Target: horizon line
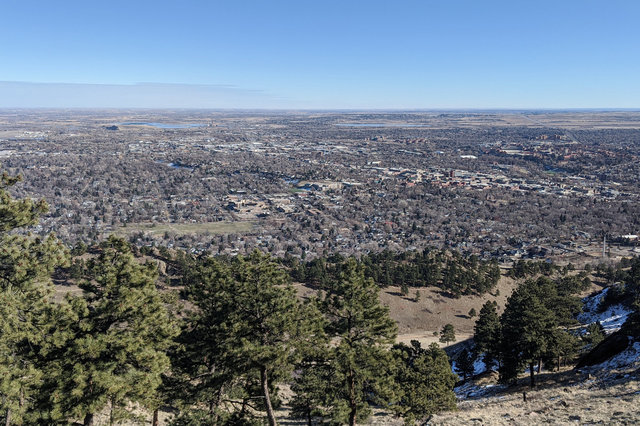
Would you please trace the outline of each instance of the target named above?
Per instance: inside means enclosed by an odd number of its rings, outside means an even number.
[[[560,112],[640,112],[640,107],[449,107],[401,108],[296,108],[274,108],[224,107],[217,108],[213,107],[130,107],[126,106],[114,107],[107,106],[77,107],[68,107],[62,106],[56,107],[26,106],[0,106],[0,111],[11,110],[62,110],[95,111],[131,110],[146,111],[208,111],[229,112],[248,111],[299,112],[528,112],[537,111]]]

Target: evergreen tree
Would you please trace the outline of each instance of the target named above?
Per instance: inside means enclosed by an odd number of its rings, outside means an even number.
[[[455,330],[452,324],[446,324],[442,329],[440,332],[440,336],[439,341],[444,344],[446,345],[450,342],[452,342],[456,340],[455,334]]]
[[[596,322],[588,325],[586,329],[586,334],[582,338],[584,342],[592,348],[599,344],[605,338],[604,329],[600,323],[601,322]]]
[[[317,308],[317,300],[315,299],[305,304],[305,321],[307,325],[304,335],[306,342],[298,347],[300,358],[295,367],[297,374],[291,387],[294,395],[290,402],[291,411],[289,415],[293,418],[301,418],[306,419],[308,425],[312,425],[314,416],[324,418],[329,414],[326,406],[331,389],[330,384],[332,380],[333,372],[331,368],[331,350],[328,338],[324,330],[325,322]]]
[[[155,267],[151,262],[141,264],[135,260],[128,244],[123,240],[113,237],[101,244],[101,254],[89,262],[88,275],[93,279],[84,282],[81,287],[84,291],[82,298],[69,296],[67,300],[78,320],[73,326],[73,335],[61,349],[61,356],[49,364],[47,383],[51,408],[51,421],[73,418],[84,418],[84,425],[93,425],[94,414],[110,406],[110,423],[133,416],[127,409],[131,402],[153,409],[157,403],[156,391],[161,382],[161,375],[171,367],[166,352],[177,332],[176,325],[155,285],[157,275]]]
[[[392,373],[393,365],[389,353],[383,346],[393,343],[397,330],[395,322],[389,317],[388,308],[380,304],[377,287],[372,279],[365,279],[362,267],[352,257],[343,266],[339,279],[329,284],[322,308],[329,322],[327,329],[329,336],[336,339],[337,343],[332,352],[331,368],[334,374],[330,394],[332,401],[328,404],[331,408],[334,421],[355,425],[357,421],[366,419],[369,414],[369,405],[378,402],[393,399],[394,387]]]
[[[567,359],[575,356],[580,348],[580,339],[574,335],[560,328],[556,328],[551,335],[551,342],[548,350],[544,357],[545,365],[549,366],[550,369],[556,367],[559,372],[561,364],[563,359]]]
[[[40,392],[42,373],[37,364],[38,351],[40,347],[46,346],[47,335],[45,329],[49,319],[50,303],[50,296],[53,291],[50,277],[55,267],[63,265],[67,262],[67,252],[53,234],[43,238],[11,232],[37,224],[40,214],[48,211],[45,201],[34,201],[30,199],[13,199],[8,189],[20,181],[21,177],[12,177],[4,172],[0,178],[0,413],[5,416],[5,424],[22,424],[25,419],[25,413],[32,408],[32,398]]]
[[[392,351],[397,367],[395,379],[398,387],[398,397],[397,402],[394,406],[394,411],[405,418],[405,424],[414,424],[430,415],[441,411],[452,410],[456,409],[456,398],[453,391],[457,378],[452,372],[447,355],[436,343],[431,344],[428,349],[422,349],[418,341],[412,341],[410,346],[398,344],[393,347]]]
[[[535,387],[534,367],[550,348],[553,341],[554,332],[558,326],[558,320],[554,312],[544,304],[544,299],[553,298],[555,291],[553,283],[543,278],[537,281],[526,281],[519,286],[508,299],[505,311],[501,317],[502,339],[501,353],[504,361],[500,371],[501,381],[514,381],[522,367],[526,365],[530,368],[530,386]]]
[[[401,294],[406,297],[409,293],[409,288],[406,283],[402,283],[401,286]]]
[[[165,379],[167,386],[174,395],[174,403],[185,411],[187,417],[191,418],[194,414],[189,408],[195,405],[203,405],[208,407],[200,412],[197,416],[207,420],[202,424],[219,422],[221,413],[219,407],[224,391],[229,391],[236,375],[235,367],[232,360],[228,359],[225,344],[228,340],[228,333],[226,327],[228,315],[234,307],[229,303],[229,293],[233,291],[231,272],[228,265],[212,258],[204,257],[191,262],[185,258],[183,283],[188,300],[196,306],[189,314],[177,339],[178,346],[171,352],[172,364],[174,368],[172,376]]]
[[[474,364],[475,358],[472,351],[470,351],[465,347],[460,353],[456,359],[456,372],[461,375],[465,382],[469,377],[473,376],[474,370]]]
[[[497,303],[494,301],[486,301],[483,305],[480,311],[479,316],[475,324],[474,331],[475,350],[479,353],[484,353],[483,360],[487,369],[490,369],[498,358],[500,349],[499,345],[500,341],[500,320],[497,311]]]
[[[291,387],[294,395],[290,402],[291,410],[290,414],[291,418],[305,419],[308,425],[313,425],[313,418],[318,417],[324,418],[329,414],[325,404],[330,387],[333,373],[331,369],[330,359],[327,352],[326,354],[306,355],[297,365],[299,375],[295,379]]]
[[[228,295],[230,304],[234,309],[229,313],[227,320],[229,325],[231,344],[225,345],[229,351],[229,355],[235,357],[238,366],[248,371],[253,370],[259,373],[262,393],[269,423],[272,426],[277,423],[272,405],[271,391],[270,386],[278,381],[288,378],[292,368],[294,351],[300,340],[299,328],[302,312],[294,289],[288,282],[288,275],[267,255],[263,255],[256,250],[246,258],[239,256],[232,260],[231,268],[234,285],[233,292]]]
[[[630,300],[632,312],[627,319],[620,330],[628,335],[638,338],[640,336],[640,257],[635,257],[630,260],[631,266],[625,281],[625,288]]]
[[[189,295],[197,309],[192,315],[181,339],[184,344],[183,359],[188,367],[183,369],[194,379],[191,384],[192,403],[207,402],[211,421],[218,424],[220,412],[216,410],[223,393],[243,387],[248,399],[260,394],[264,405],[253,408],[266,410],[270,425],[276,424],[273,402],[276,383],[289,378],[297,353],[296,348],[304,342],[303,338],[310,334],[302,308],[284,270],[267,255],[255,251],[247,257],[237,256],[224,265],[213,259],[207,259],[189,278]]]
[[[582,290],[584,283],[579,277],[561,277],[553,281],[546,277],[541,277],[536,280],[529,280],[521,283],[508,300],[507,305],[501,319],[501,357],[504,362],[500,371],[502,381],[513,381],[524,365],[529,366],[531,387],[535,386],[534,367],[537,362],[540,372],[543,359],[552,364],[559,364],[561,357],[571,357],[576,351],[577,339],[568,333],[566,327],[576,323],[575,317],[581,310],[579,298],[573,294]]]

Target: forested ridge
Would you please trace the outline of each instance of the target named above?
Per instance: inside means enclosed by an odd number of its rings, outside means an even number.
[[[38,237],[27,232],[47,209],[45,202],[11,198],[8,190],[20,180],[3,173],[0,186],[0,414],[6,424],[95,424],[99,416],[109,423],[159,421],[158,411],[170,411],[172,425],[278,424],[277,410],[283,405],[282,385],[290,386],[291,396],[287,398],[290,416],[309,424],[355,424],[367,421],[375,406],[412,424],[442,410],[456,410],[455,384],[472,376],[473,359],[482,356],[487,366],[497,365],[502,382],[511,383],[528,367],[533,385],[535,365],[559,365],[597,343],[597,324],[582,338],[570,331],[582,306],[576,294],[591,285],[586,273],[568,275],[569,270],[543,269],[543,265],[520,265],[523,276],[537,275],[519,283],[501,316],[490,301],[481,308],[476,325],[474,347],[457,358],[458,377],[452,372],[448,355],[435,343],[425,349],[417,342],[394,344],[398,327],[378,298],[380,288],[391,284],[438,287],[453,297],[487,292],[494,287],[501,273],[496,263],[441,250],[400,253],[382,252],[347,258],[337,255],[305,262],[292,258],[277,259],[257,251],[245,256],[225,257],[170,252],[162,247],[158,255],[181,271],[180,294],[158,278],[158,263],[143,255],[146,251],[114,236],[89,248],[80,245],[70,251],[53,235]],[[634,259],[616,273],[626,281],[621,296],[635,308],[630,327],[640,322],[637,315],[640,260]],[[54,296],[52,277],[66,276],[68,285],[77,285],[62,298]],[[291,281],[307,282],[318,292],[301,299]]]
[[[426,287],[431,286],[440,288],[454,297],[473,294],[482,295],[495,287],[500,277],[500,270],[496,260],[487,261],[474,256],[463,256],[460,252],[453,250],[426,249],[421,251],[392,252],[387,250],[377,253],[363,254],[359,260],[363,265],[365,277],[372,279],[381,288],[393,285],[404,287]],[[338,253],[328,257],[320,257],[303,263],[294,257],[285,257],[284,263],[290,267],[292,279],[313,284],[324,284],[334,276],[336,271],[345,258]]]

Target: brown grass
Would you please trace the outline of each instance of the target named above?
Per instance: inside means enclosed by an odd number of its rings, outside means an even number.
[[[516,424],[606,424],[627,425],[640,423],[640,391],[638,371],[616,372],[607,377],[598,378],[570,370],[560,374],[542,375],[540,384],[534,391],[526,387],[526,377],[518,385],[504,393],[485,398],[473,399],[462,401],[458,404],[459,411],[435,415],[428,424],[437,425],[484,424],[492,425]],[[527,391],[527,402],[523,401],[522,391]]]

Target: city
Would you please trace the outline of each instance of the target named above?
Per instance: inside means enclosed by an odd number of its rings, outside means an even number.
[[[606,237],[621,254],[635,252],[639,230],[640,114],[632,112],[590,112],[352,113],[254,113],[139,111],[126,114],[105,111],[75,112],[34,111],[18,115],[5,110],[0,115],[3,168],[25,177],[18,194],[47,200],[53,207],[38,228],[44,234],[53,230],[70,244],[118,233],[141,245],[163,244],[173,248],[231,254],[246,253],[259,247],[279,256],[311,257],[338,252],[344,254],[446,247],[506,262],[521,258],[569,259],[583,255],[599,256]]]

